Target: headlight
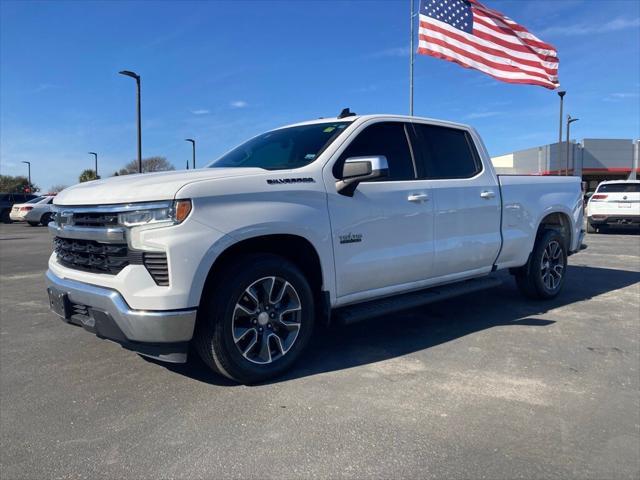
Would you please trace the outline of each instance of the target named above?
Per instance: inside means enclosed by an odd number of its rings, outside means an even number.
[[[166,224],[171,225],[181,223],[189,214],[191,210],[191,200],[178,200],[174,202],[169,202],[162,204],[151,205],[138,209],[118,213],[118,223],[123,226],[130,227],[155,224]]]

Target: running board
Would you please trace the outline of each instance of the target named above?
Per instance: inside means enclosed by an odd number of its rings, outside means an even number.
[[[350,306],[339,308],[332,312],[332,321],[345,325],[351,324],[374,317],[385,315],[466,294],[475,292],[500,285],[502,281],[495,277],[483,277],[464,281],[384,298]]]

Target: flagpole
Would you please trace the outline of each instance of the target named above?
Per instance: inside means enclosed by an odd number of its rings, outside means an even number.
[[[413,108],[414,86],[414,15],[414,0],[410,0],[410,65],[409,74],[410,78],[409,85],[409,115],[413,117]]]

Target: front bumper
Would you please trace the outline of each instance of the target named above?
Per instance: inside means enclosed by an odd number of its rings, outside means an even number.
[[[197,312],[195,308],[176,310],[152,311],[131,309],[120,293],[115,290],[60,277],[48,269],[46,276],[46,282],[52,309],[68,323],[80,326],[102,338],[114,341],[126,348],[147,356],[174,363],[184,363],[187,357],[188,344],[193,335]]]

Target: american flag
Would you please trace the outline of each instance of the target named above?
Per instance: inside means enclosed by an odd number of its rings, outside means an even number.
[[[557,50],[549,44],[542,41],[522,26],[500,13],[486,7],[476,0],[421,0],[419,14],[419,45],[417,53],[432,56],[457,63],[463,67],[477,69],[503,82],[539,85],[551,89],[559,88]]]

